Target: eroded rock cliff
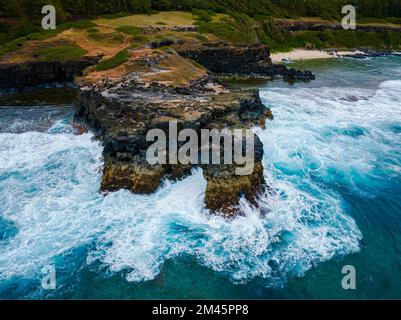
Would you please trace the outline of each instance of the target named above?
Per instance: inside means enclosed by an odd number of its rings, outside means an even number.
[[[163,179],[179,179],[189,174],[195,164],[150,164],[146,156],[147,149],[153,143],[145,140],[150,129],[160,129],[171,139],[170,123],[176,123],[178,131],[185,129],[194,129],[200,138],[202,129],[243,129],[264,124],[266,119],[272,117],[270,110],[262,104],[257,90],[244,90],[230,91],[213,82],[208,76],[190,83],[190,93],[173,87],[144,83],[129,75],[119,81],[109,82],[91,86],[82,87],[78,95],[76,104],[77,114],[85,117],[97,130],[104,144],[104,155],[105,163],[101,187],[102,191],[115,191],[122,188],[127,189],[135,193],[151,193],[157,190]],[[263,155],[263,146],[258,137],[254,135],[254,166],[251,174],[239,176],[235,171],[237,164],[199,164],[207,181],[205,204],[212,212],[228,216],[238,214],[236,207],[242,195],[255,204],[257,193],[263,190],[264,184],[262,159]],[[185,143],[178,141],[178,148]]]
[[[209,69],[211,71],[220,74],[234,74],[242,76],[247,76],[251,75],[255,76],[270,77],[281,76],[286,80],[314,80],[315,76],[309,71],[302,71],[290,68],[283,65],[273,64],[270,58],[270,51],[268,47],[262,44],[247,46],[234,46],[221,43],[198,46],[175,46],[178,53],[184,57],[192,59]]]
[[[21,91],[29,88],[33,88],[41,86],[64,85],[73,83],[76,76],[82,75],[83,70],[97,62],[99,58],[89,57],[79,59],[66,61],[31,61],[20,63],[0,63],[0,93],[4,94]]]

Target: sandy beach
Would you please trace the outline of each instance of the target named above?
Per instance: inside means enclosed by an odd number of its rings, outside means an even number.
[[[289,52],[275,53],[271,54],[271,58],[273,63],[282,62],[283,59],[296,60],[308,60],[317,59],[338,58],[343,55],[347,55],[356,54],[360,51],[352,51],[348,52],[344,51],[334,52],[330,53],[326,51],[318,50],[295,49]]]

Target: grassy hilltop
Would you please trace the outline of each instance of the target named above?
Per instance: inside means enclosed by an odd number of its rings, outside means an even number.
[[[18,63],[26,61],[47,61],[76,59],[85,56],[102,56],[101,62],[90,70],[92,79],[106,75],[111,77],[122,73],[124,68],[146,72],[147,68],[145,61],[168,50],[172,44],[184,44],[190,46],[202,45],[206,43],[222,41],[226,43],[239,45],[264,44],[268,45],[272,51],[287,51],[293,48],[331,48],[346,49],[366,47],[376,49],[401,49],[401,0],[356,0],[352,2],[358,5],[358,24],[368,26],[385,26],[390,29],[384,31],[342,30],[309,30],[287,31],[279,27],[278,22],[316,22],[328,26],[341,21],[341,7],[345,2],[341,0],[324,0],[241,0],[160,0],[156,1],[146,0],[85,0],[75,1],[63,0],[45,1],[52,2],[57,8],[58,20],[57,29],[47,31],[41,30],[40,9],[44,2],[40,0],[32,1],[14,0],[0,3],[1,16],[0,21],[0,61]],[[177,84],[205,71],[195,62],[171,55],[160,67],[171,71],[156,76]],[[153,75],[148,75],[150,81]]]

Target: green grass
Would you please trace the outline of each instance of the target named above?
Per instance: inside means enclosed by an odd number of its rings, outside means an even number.
[[[112,32],[114,33],[90,33],[88,36],[89,39],[93,40],[102,44],[106,46],[110,46],[112,47],[117,46],[123,43],[124,43],[124,38],[121,34],[117,32]]]
[[[131,38],[132,42],[131,46],[132,48],[136,48],[144,45],[148,43],[150,40],[147,36],[139,34],[134,36],[133,35],[132,40]]]
[[[113,58],[106,59],[100,62],[96,65],[96,71],[102,71],[116,68],[118,66],[128,61],[129,57],[129,54],[127,49],[125,49],[116,54]]]
[[[199,33],[193,32],[188,32],[183,34],[187,37],[189,37],[194,38],[204,43],[210,42],[209,41],[209,39],[204,35]]]
[[[262,40],[263,43],[269,46],[272,52],[284,52],[296,48],[319,49],[330,48],[342,49],[369,48],[379,50],[401,50],[401,33],[392,31],[380,32],[369,32],[357,30],[334,30],[332,31],[328,30],[326,31],[306,31],[288,32],[264,33]]]
[[[196,67],[205,71],[209,71],[208,69],[194,60],[192,59],[187,58],[186,60],[187,60],[191,63]]]
[[[254,20],[247,16],[246,15],[233,12],[231,12],[229,17],[224,17],[216,21],[216,20],[209,22],[199,24],[199,33],[209,33],[213,34],[219,38],[228,42],[238,44],[251,44],[258,43],[259,39],[257,34],[254,28],[253,29]]]
[[[25,35],[19,36],[16,34],[13,35],[14,39],[8,42],[4,43],[0,46],[0,58],[7,54],[7,53],[19,50],[25,42],[32,40],[42,41],[52,37],[56,36],[60,33],[71,28],[82,29],[93,28],[97,26],[97,25],[90,21],[91,20],[79,20],[79,21],[63,23],[58,25],[56,29],[44,30],[40,29],[29,32],[29,28],[21,34],[25,33]]]
[[[401,24],[401,18],[394,17],[391,17],[387,18],[359,18],[357,21],[357,23],[361,23],[362,24],[366,23],[379,24],[384,24],[388,23],[393,24]]]
[[[205,10],[195,10],[191,13],[187,12],[162,12],[152,15],[134,15],[118,14],[113,16],[114,20],[97,20],[116,27],[117,32],[109,33],[102,33],[96,28],[97,24],[87,19],[59,24],[56,30],[41,30],[28,23],[23,25],[15,31],[7,30],[8,26],[0,25],[0,58],[9,52],[18,51],[27,41],[34,40],[41,41],[53,37],[70,28],[87,29],[88,37],[105,45],[115,46],[123,43],[124,38],[119,32],[132,36],[132,47],[138,47],[147,44],[151,39],[142,34],[141,25],[189,25],[196,19],[200,33],[186,33],[185,35],[194,37],[203,42],[209,42],[205,34],[212,34],[228,43],[243,44],[263,43],[269,46],[272,52],[279,52],[288,51],[294,48],[307,48],[314,49],[331,48],[346,49],[368,47],[375,49],[401,49],[401,33],[392,31],[380,32],[368,32],[357,30],[302,31],[292,32],[275,29],[269,16],[257,16],[253,18],[236,12],[229,12],[225,14],[215,14]],[[384,23],[401,24],[401,18],[359,18],[357,23]],[[63,58],[62,52],[55,51],[54,55]],[[74,51],[67,50],[66,57],[70,54],[74,55]]]
[[[81,20],[73,22],[69,22],[65,24],[69,26],[71,27],[69,28],[84,29],[85,29],[97,27],[97,25],[91,21],[86,19]]]
[[[90,28],[86,31],[90,34],[100,33],[98,32],[100,32],[99,29],[95,28]]]
[[[193,9],[192,12],[196,19],[195,24],[207,23],[212,21],[213,20],[212,16],[209,12],[205,10]]]
[[[141,28],[133,26],[121,26],[117,28],[116,29],[116,30],[127,34],[130,35],[134,36],[140,34],[142,30],[141,29]]]
[[[74,44],[66,44],[59,46],[50,48],[46,48],[39,51],[39,53],[41,60],[48,61],[62,61],[69,60],[81,57],[85,55],[86,51]]]
[[[137,14],[128,16],[124,16],[119,18],[113,19],[101,19],[95,20],[96,23],[110,25],[115,27],[124,26],[135,26],[139,27],[148,26],[158,26],[162,22],[171,27],[176,26],[183,26],[192,25],[194,21],[194,18],[191,12],[175,11],[165,11],[150,15],[148,14]]]
[[[130,13],[120,12],[121,13],[106,14],[101,16],[102,19],[106,19],[110,20],[119,18],[124,17],[131,15]]]

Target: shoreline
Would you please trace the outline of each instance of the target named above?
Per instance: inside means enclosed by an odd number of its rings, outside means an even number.
[[[284,61],[282,60],[288,60],[289,62],[294,61],[310,60],[321,59],[328,59],[348,57],[362,57],[370,55],[365,52],[360,50],[348,51],[342,51],[330,50],[332,51],[324,50],[315,50],[299,49],[295,49],[289,52],[285,52],[271,53],[270,57],[273,63],[279,63]]]

